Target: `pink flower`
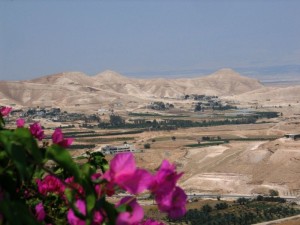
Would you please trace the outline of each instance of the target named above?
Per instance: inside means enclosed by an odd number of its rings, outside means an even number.
[[[160,211],[168,213],[168,216],[173,219],[179,218],[185,215],[186,211],[186,208],[187,196],[183,190],[179,187],[176,187],[171,193],[167,194],[163,194],[155,196],[155,199],[158,204],[158,207]]]
[[[122,199],[121,200],[117,205],[118,206],[124,204],[128,205],[131,209],[130,211],[122,212],[118,215],[116,222],[116,224],[121,225],[130,225],[139,223],[143,218],[144,216],[143,208],[136,202],[136,199],[134,199],[131,197],[126,197]]]
[[[79,184],[75,182],[74,181],[74,177],[72,177],[74,176],[70,177],[66,179],[65,180],[66,183],[70,184],[70,186],[76,190],[78,190],[76,191],[80,194],[79,195],[84,195],[85,193],[83,187]],[[78,197],[78,195],[76,196]]]
[[[39,203],[39,204],[35,206],[36,216],[37,220],[39,221],[43,221],[45,219],[46,215],[43,204],[41,203]]]
[[[97,194],[98,198],[100,198],[105,192],[104,188],[99,184],[95,184],[95,191]],[[91,178],[92,181],[95,182],[100,179],[102,178],[103,174],[101,173],[96,173],[92,175]]]
[[[103,215],[98,211],[97,210],[94,214],[93,221],[92,225],[101,225],[104,219]]]
[[[47,175],[43,180],[37,179],[38,190],[41,194],[46,195],[50,192],[50,193],[54,193],[62,196],[64,193],[65,187],[63,183],[57,178],[51,175]]]
[[[136,166],[133,155],[132,153],[122,153],[117,155],[110,161],[110,170],[106,171],[103,177],[105,179],[109,182],[107,187],[110,191],[114,185],[118,185],[118,186],[132,194],[137,194],[142,192],[149,187],[152,180],[152,175],[147,171],[142,169],[136,168]]]
[[[25,121],[24,119],[20,118],[16,120],[16,124],[18,128],[20,128],[24,127]]]
[[[72,209],[70,209],[67,214],[67,218],[70,225],[84,225],[86,224],[85,221],[77,217]],[[104,218],[103,218],[102,214],[98,211],[97,211],[95,212],[94,212],[92,225],[98,225],[102,224]],[[86,205],[84,201],[79,199],[79,200],[76,201],[75,205],[79,211],[82,215],[86,215]]]
[[[177,173],[175,169],[175,165],[170,164],[168,161],[164,160],[160,168],[154,177],[150,186],[151,192],[155,195],[155,199],[158,204],[159,210],[163,212],[167,212],[170,218],[178,218],[184,215],[186,211],[185,205],[186,205],[187,196],[182,189],[176,186],[176,183],[183,173]]]
[[[52,135],[52,139],[53,143],[54,143],[66,148],[70,146],[72,144],[73,140],[72,138],[66,138],[65,140],[62,132],[60,128],[56,128],[53,134]]]
[[[140,223],[138,224],[141,225],[164,225],[164,223],[150,219],[147,219],[147,220]]]
[[[92,181],[95,181],[101,178],[103,174],[101,173],[96,173],[91,176]]]
[[[42,128],[39,123],[35,122],[34,124],[30,125],[30,128],[29,128],[32,135],[37,138],[37,139],[41,141],[44,137],[45,137],[44,132],[42,129]]]
[[[77,217],[72,209],[70,209],[67,214],[67,218],[70,225],[85,225],[85,221]],[[82,200],[77,200],[75,204],[75,205],[81,214],[85,215],[86,213],[86,206],[84,201]]]
[[[150,186],[151,191],[156,195],[165,194],[167,194],[172,191],[175,187],[178,180],[183,174],[184,173],[177,173],[175,169],[175,165],[170,164],[167,160],[163,160],[162,164],[160,168],[152,180],[152,182]]]
[[[6,116],[11,112],[12,108],[13,107],[8,107],[4,106],[0,108],[0,113],[2,116]]]

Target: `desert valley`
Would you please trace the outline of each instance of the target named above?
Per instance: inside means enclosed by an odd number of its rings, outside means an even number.
[[[300,41],[300,1],[275,0],[237,1],[232,0],[216,1],[79,1],[39,1],[1,0],[0,6],[0,225],[38,225],[42,224],[103,225],[300,225]]]
[[[112,71],[108,71],[92,76],[77,72],[64,73],[46,76],[31,80],[21,81],[0,81],[0,105],[11,105],[14,109],[12,117],[24,117],[28,122],[39,121],[49,130],[60,126],[68,136],[75,138],[74,148],[70,150],[74,157],[79,157],[87,151],[100,151],[106,146],[117,146],[130,145],[136,151],[135,156],[139,165],[154,170],[159,166],[161,159],[165,158],[175,163],[180,170],[185,172],[179,184],[190,194],[216,194],[220,195],[231,194],[252,195],[265,194],[274,189],[282,196],[291,196],[295,198],[300,195],[300,142],[298,138],[284,137],[288,134],[300,134],[300,85],[265,86],[257,80],[245,77],[230,69],[222,69],[210,75],[198,78],[158,79],[141,79],[129,78]],[[107,154],[107,159],[111,158],[112,154]],[[56,110],[60,112],[56,114],[52,112]]]

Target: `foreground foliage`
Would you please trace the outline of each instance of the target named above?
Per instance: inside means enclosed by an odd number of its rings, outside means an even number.
[[[74,225],[93,224],[118,224],[122,225],[137,224],[153,225],[162,223],[149,219],[144,221],[144,211],[137,201],[137,196],[146,191],[150,192],[157,204],[159,210],[167,214],[169,218],[177,219],[183,216],[186,212],[185,208],[187,197],[184,191],[175,184],[183,173],[176,173],[175,166],[164,160],[156,174],[152,174],[146,170],[136,167],[133,155],[129,153],[117,154],[109,164],[101,153],[87,153],[87,162],[81,165],[75,163],[66,148],[70,147],[73,140],[65,137],[59,128],[55,129],[51,137],[52,143],[46,142],[40,143],[46,137],[40,123],[30,124],[29,128],[25,128],[25,122],[22,118],[17,120],[17,128],[13,130],[5,129],[5,121],[3,117],[7,116],[12,109],[8,107],[1,107],[0,112],[0,224],[70,224]],[[116,205],[107,201],[107,196],[112,196],[120,192],[126,192],[128,195],[120,200]]]

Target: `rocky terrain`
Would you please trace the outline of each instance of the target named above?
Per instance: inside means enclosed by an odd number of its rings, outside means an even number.
[[[49,105],[64,106],[73,106],[76,104],[83,104],[88,106],[108,104],[116,102],[124,102],[122,103],[135,102],[138,104],[144,101],[149,101],[159,98],[180,98],[187,94],[201,94],[223,96],[239,95],[251,91],[264,88],[264,86],[257,80],[242,76],[230,69],[222,69],[214,73],[205,77],[193,78],[169,79],[157,78],[159,79],[140,79],[128,78],[122,75],[112,71],[106,71],[95,76],[91,76],[78,72],[69,72],[46,76],[31,80],[23,81],[0,81],[0,92],[1,102],[10,102],[24,106],[38,105],[45,106]]]

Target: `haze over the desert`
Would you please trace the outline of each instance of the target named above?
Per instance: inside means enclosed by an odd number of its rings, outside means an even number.
[[[220,1],[216,2],[204,1],[100,1],[36,1],[5,0],[0,2],[1,25],[0,30],[0,80],[27,80],[51,74],[74,71],[78,71],[91,75],[110,69],[131,77],[180,77],[184,76],[191,77],[210,74],[222,68],[231,68],[242,74],[263,80],[264,75],[285,77],[296,76],[299,72],[300,56],[299,35],[299,1]]]

